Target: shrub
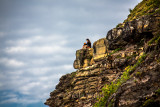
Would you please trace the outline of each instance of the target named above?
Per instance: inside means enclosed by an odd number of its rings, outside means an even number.
[[[132,9],[130,7],[129,10],[130,14],[132,11]]]
[[[145,52],[144,54],[140,56],[137,62],[137,63],[132,66],[127,66],[124,71],[121,77],[120,76],[120,80],[119,78],[116,82],[111,82],[111,84],[107,84],[102,88],[102,92],[104,95],[104,97],[102,97],[99,99],[98,100],[97,104],[96,102],[94,106],[95,107],[104,107],[106,105],[107,101],[110,96],[111,95],[116,92],[119,87],[130,78],[130,73],[132,73],[143,61],[146,56]],[[113,101],[112,102],[113,104]]]

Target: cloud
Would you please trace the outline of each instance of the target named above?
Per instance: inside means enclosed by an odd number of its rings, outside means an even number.
[[[7,66],[8,67],[21,67],[25,65],[25,63],[14,59],[2,58],[0,58],[0,64],[3,65]]]
[[[32,54],[41,55],[54,54],[63,53],[65,50],[66,53],[70,53],[73,51],[69,51],[72,49],[65,47],[67,48],[60,46],[56,45],[58,46],[34,46],[30,47],[22,46],[8,47],[4,50],[6,53],[11,54]]]
[[[9,98],[9,99],[1,101],[0,104],[9,103],[17,103],[18,101],[18,99],[16,98]]]
[[[12,90],[14,91],[11,93],[5,93],[5,95],[8,95],[6,99],[1,101],[1,104],[6,103],[32,103],[41,101],[42,98],[43,102],[45,99],[49,97],[49,96],[48,92],[52,91],[57,83],[59,78],[65,73],[60,71],[63,70],[61,69],[69,71],[73,70],[72,66],[70,65],[60,65],[62,66],[54,67],[44,67],[32,68],[28,68],[25,70],[13,70],[5,72],[4,73],[0,75],[0,81],[1,87],[0,85],[0,90]],[[18,92],[21,95],[25,96],[26,97],[21,97],[17,95],[18,94],[13,95],[13,92],[16,93]],[[43,94],[38,94],[41,93]],[[55,80],[56,78],[56,82]],[[53,80],[55,81],[52,81]],[[16,98],[13,98],[14,97]],[[33,98],[30,98],[31,97]],[[38,98],[40,99],[37,99]]]
[[[19,99],[15,97],[16,98],[11,98],[1,101],[0,104],[11,103],[17,103],[28,104],[35,103],[39,102],[39,101],[35,99],[33,99],[29,98],[31,99],[27,98],[29,99],[23,98],[19,98]]]
[[[5,36],[5,33],[4,32],[0,32],[0,38]]]
[[[18,40],[15,40],[17,41],[11,40],[6,41],[6,44],[12,45],[16,45],[25,46],[31,45],[32,41],[29,39],[22,39]]]
[[[13,53],[17,53],[26,52],[28,50],[27,47],[17,46],[15,47],[6,47],[5,52],[8,53],[12,54]]]
[[[33,29],[22,29],[15,32],[17,34],[22,34],[20,35],[27,34],[34,34],[39,33],[43,30],[39,28],[35,28]]]
[[[6,43],[7,44],[11,45],[7,47],[3,50],[8,54],[37,54],[35,55],[44,54],[52,54],[63,53],[64,51],[68,53],[72,52],[70,47],[66,47],[67,42],[66,38],[62,38],[64,37],[60,35],[50,35],[48,36],[40,36],[30,37],[25,39],[15,40],[7,40]]]
[[[67,38],[62,36],[64,35],[53,34],[49,35],[35,35],[32,37],[33,36],[29,37],[31,36],[22,38],[18,37],[20,38],[16,38],[16,40],[8,40],[4,42],[8,45],[22,46],[20,45],[24,46],[22,45],[26,46],[27,45],[31,46],[29,45],[33,45],[42,44],[40,45],[44,44],[43,45],[47,44],[49,45],[53,45],[53,43],[56,44],[60,43],[58,44],[61,45],[65,45],[67,43],[66,39]]]

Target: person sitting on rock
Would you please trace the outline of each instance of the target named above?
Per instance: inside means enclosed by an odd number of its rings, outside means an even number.
[[[91,43],[89,39],[88,38],[86,39],[87,43],[84,43],[82,50],[83,49],[91,48]]]
[[[87,48],[91,48],[91,43],[89,39],[86,39],[87,43]]]

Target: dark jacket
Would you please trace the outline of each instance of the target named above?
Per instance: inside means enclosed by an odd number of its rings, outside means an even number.
[[[87,47],[90,47],[91,49],[91,43],[89,42],[87,42]]]

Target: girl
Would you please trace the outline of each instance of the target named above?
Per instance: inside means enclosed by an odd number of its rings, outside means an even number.
[[[84,43],[83,48],[81,49],[91,48],[91,43],[89,39],[88,38],[86,39],[87,43]]]

